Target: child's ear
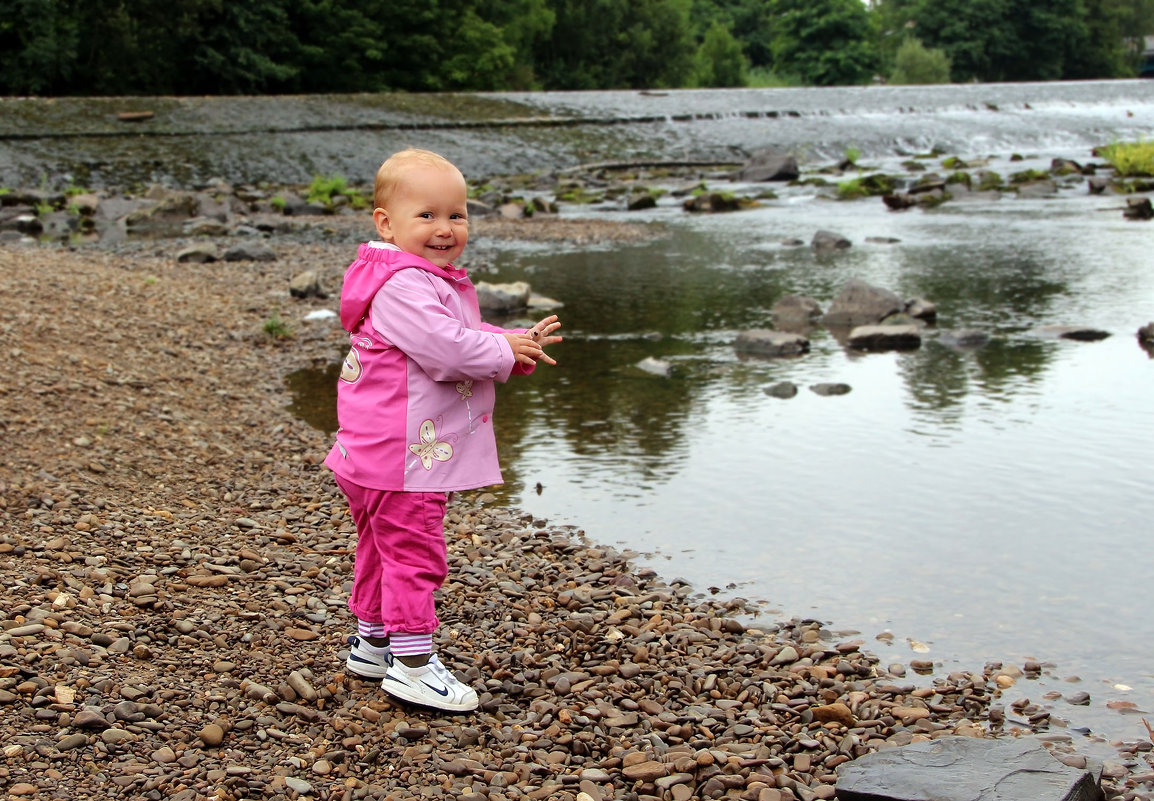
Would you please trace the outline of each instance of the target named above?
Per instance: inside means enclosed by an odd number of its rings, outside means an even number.
[[[377,231],[382,240],[387,241],[392,241],[391,223],[387,211],[382,208],[376,208],[373,213],[374,224]]]

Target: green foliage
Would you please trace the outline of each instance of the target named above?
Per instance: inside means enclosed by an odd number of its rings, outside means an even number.
[[[769,67],[762,66],[750,69],[747,75],[747,85],[756,88],[789,88],[803,85],[800,77],[796,75],[787,73],[780,73]]]
[[[895,64],[889,80],[891,84],[907,85],[914,84],[942,84],[950,82],[950,59],[942,49],[927,49],[917,38],[907,38],[898,50],[895,57]]]
[[[861,153],[860,149],[854,146],[850,146],[845,149],[844,156],[845,160],[851,164],[856,166],[857,162],[861,158]]]
[[[960,170],[948,175],[946,179],[946,184],[963,184],[967,187],[972,186],[972,177],[970,173]]]
[[[1147,140],[1143,139],[1135,142],[1117,142],[1097,149],[1098,155],[1109,163],[1114,169],[1117,176],[1154,176],[1154,140]]]
[[[287,205],[286,198],[280,195],[277,195],[270,198],[269,202],[272,207],[283,213]]]
[[[979,178],[978,191],[986,191],[997,190],[1001,188],[1003,184],[1002,176],[998,172],[986,170],[979,173]]]
[[[279,312],[274,311],[269,318],[264,323],[262,327],[263,332],[271,338],[277,340],[290,339],[295,335],[290,325],[280,317]]]
[[[315,175],[308,189],[306,197],[309,203],[317,203],[327,206],[331,206],[334,195],[348,195],[348,182],[342,175],[325,176]]]
[[[484,91],[742,86],[863,85],[882,73],[893,83],[1076,79],[1134,77],[1142,48],[1141,33],[1154,32],[1154,0],[783,0],[390,0],[185,0],[175,3],[164,0],[0,0],[0,95],[184,95],[264,93]]]
[[[1044,4],[1028,0],[876,0],[873,6],[880,30],[884,59],[896,62],[896,51],[913,34],[931,51],[940,50],[949,61],[953,81],[1011,81],[1133,77],[1136,52],[1142,48],[1139,33],[1154,32],[1154,0],[1050,0]]]
[[[1031,169],[1012,173],[1009,180],[1011,184],[1020,184],[1043,180],[1047,180],[1051,177],[1048,172],[1041,170]]]
[[[708,30],[702,43],[697,52],[695,61],[694,84],[703,87],[734,87],[745,86],[748,62],[737,39],[724,27],[716,21]]]
[[[855,178],[837,184],[837,198],[843,200],[856,199],[861,197],[893,194],[896,185],[894,179],[890,176],[879,173]]]
[[[879,63],[871,16],[861,0],[769,0],[773,14],[771,46],[774,67],[796,71],[807,84],[824,86],[865,84],[871,80]]]
[[[696,47],[690,32],[689,0],[551,0],[556,22],[549,36],[538,42],[534,50],[535,63],[543,85],[553,89],[659,88],[684,86],[691,75]]]

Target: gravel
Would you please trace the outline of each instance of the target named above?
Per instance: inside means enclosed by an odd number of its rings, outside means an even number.
[[[761,624],[741,599],[719,602],[632,564],[634,555],[588,542],[578,529],[549,526],[480,492],[457,495],[446,518],[451,574],[440,596],[442,660],[479,689],[481,708],[472,715],[449,716],[400,704],[344,669],[344,637],[354,626],[346,605],[356,532],[323,460],[329,438],[287,412],[286,373],[335,362],[346,339],[334,322],[306,322],[306,313],[334,306],[332,298],[291,298],[288,282],[305,269],[317,270],[335,293],[353,245],[318,237],[270,242],[278,260],[176,263],[181,241],[130,241],[114,247],[0,246],[0,281],[7,303],[0,321],[0,583],[0,787],[10,798],[267,799],[454,798],[468,801],[735,798],[763,801],[834,798],[837,766],[872,751],[945,735],[994,736],[1008,718],[1041,731],[1047,715],[1037,707],[1002,708],[996,666],[909,682],[901,665],[886,667],[859,640],[803,618]],[[1107,796],[1148,797],[1150,765],[1137,757],[1106,776]],[[558,223],[552,234],[545,226],[491,228],[487,235],[599,237],[595,226]],[[290,325],[292,338],[275,338],[264,330],[275,316]],[[1072,746],[1052,737],[1054,750],[1068,755]]]

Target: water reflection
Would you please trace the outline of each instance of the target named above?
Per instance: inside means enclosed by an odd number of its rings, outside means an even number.
[[[665,223],[665,234],[655,241],[613,249],[491,247],[492,281],[528,280],[535,291],[562,301],[566,340],[554,353],[561,364],[499,388],[496,421],[505,484],[498,496],[556,523],[582,526],[593,540],[640,550],[666,574],[686,578],[699,587],[732,585],[790,615],[809,614],[870,633],[884,628],[931,643],[933,659],[972,669],[989,660],[1054,660],[1063,672],[1136,687],[1129,698],[1154,708],[1154,679],[1136,650],[1119,647],[1120,632],[1149,633],[1144,611],[1154,599],[1140,561],[1125,557],[1141,549],[1154,503],[1142,485],[1154,423],[1148,409],[1154,376],[1132,333],[1150,320],[1151,275],[1145,265],[1149,229],[1105,223],[1090,201],[1070,198],[1036,203],[1013,201],[894,216],[875,204],[772,204],[744,214],[687,219],[663,208],[627,219]],[[865,354],[850,353],[823,327],[810,331],[811,353],[789,361],[739,358],[732,346],[741,329],[772,326],[771,307],[785,293],[811,294],[825,307],[847,279],[855,278],[937,304],[938,320],[916,352]],[[1078,343],[1038,337],[1032,329],[1052,322],[1097,325],[1115,334],[1102,342]],[[786,237],[807,240],[818,227],[835,229],[855,242],[849,252],[827,255],[780,244]],[[332,370],[298,381],[293,394],[323,392],[298,414],[332,406],[337,355]],[[975,349],[949,347],[939,333],[968,327],[984,331],[989,343]],[[808,388],[824,381],[850,384],[848,395],[823,398]],[[788,401],[765,395],[765,388],[788,379],[802,390]],[[647,357],[669,363],[668,378],[636,368]],[[1113,725],[1103,710],[1080,710],[1098,728]],[[894,236],[895,244],[868,244],[868,236]]]

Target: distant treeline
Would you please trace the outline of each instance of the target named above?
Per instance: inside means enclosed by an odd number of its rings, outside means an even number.
[[[907,83],[1020,81],[1133,77],[1143,46],[1141,33],[1154,31],[1154,0],[852,0],[0,0],[0,95],[169,95],[540,90],[863,84],[879,79]]]

